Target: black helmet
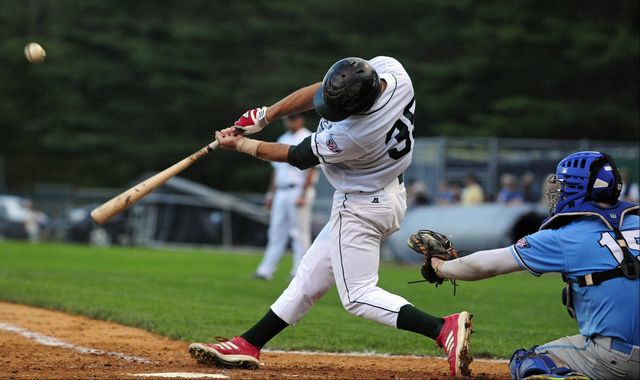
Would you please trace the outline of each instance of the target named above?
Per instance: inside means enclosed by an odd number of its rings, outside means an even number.
[[[329,69],[323,80],[322,85],[315,94],[313,101],[316,112],[325,119],[331,121],[341,121],[352,115],[361,113],[369,109],[378,98],[380,86],[380,80],[376,71],[366,60],[355,57],[350,57],[339,60]]]

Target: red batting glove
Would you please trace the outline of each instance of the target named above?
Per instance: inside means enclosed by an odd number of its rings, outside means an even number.
[[[260,131],[269,123],[266,118],[266,113],[267,107],[263,107],[259,108],[254,108],[246,111],[234,124],[235,128],[242,131],[242,134],[252,134],[256,133]]]

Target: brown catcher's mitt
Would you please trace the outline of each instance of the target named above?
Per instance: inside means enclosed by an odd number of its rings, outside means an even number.
[[[430,283],[435,283],[437,286],[442,284],[445,279],[437,274],[430,263],[433,256],[447,261],[460,257],[458,253],[449,239],[444,234],[429,230],[421,230],[410,236],[407,244],[411,249],[425,257],[421,270],[422,276]]]

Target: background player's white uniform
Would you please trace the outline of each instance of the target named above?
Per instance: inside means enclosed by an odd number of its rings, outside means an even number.
[[[398,229],[406,209],[406,191],[399,177],[411,163],[413,139],[413,114],[415,110],[414,90],[409,76],[398,61],[389,57],[377,57],[369,61],[386,85],[385,90],[366,114],[352,116],[340,122],[330,122],[322,119],[317,132],[311,135],[312,152],[319,158],[324,174],[336,190],[330,219],[303,258],[296,274],[289,286],[272,306],[272,311],[288,324],[295,324],[323,294],[336,284],[344,307],[351,313],[395,327],[399,309],[410,302],[377,286],[381,241]]]
[[[296,202],[302,195],[309,170],[315,169],[301,170],[287,163],[277,162],[271,162],[274,169],[274,182],[275,190],[271,210],[270,223],[268,235],[268,242],[264,257],[255,274],[267,278],[272,277],[285,251],[289,238],[291,238],[293,255],[292,275],[295,273],[302,257],[309,247],[311,242],[311,212],[313,201],[315,197],[315,188],[311,185],[304,194],[305,204],[297,207]],[[304,127],[293,133],[288,131],[278,138],[277,143],[296,145],[312,133]]]

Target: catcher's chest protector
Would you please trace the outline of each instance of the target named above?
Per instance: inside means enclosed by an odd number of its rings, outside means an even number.
[[[640,207],[632,203],[620,201],[611,208],[605,209],[599,207],[591,203],[585,203],[572,212],[556,214],[542,225],[540,229],[557,228],[562,226],[577,218],[587,216],[596,216],[600,218],[607,227],[614,233],[616,242],[622,251],[623,257],[622,262],[615,268],[603,271],[595,272],[585,275],[571,278],[565,273],[561,274],[566,285],[562,292],[562,302],[567,308],[568,313],[572,318],[576,319],[576,314],[573,302],[574,298],[573,291],[573,284],[579,287],[596,286],[605,281],[620,277],[625,277],[631,280],[637,280],[640,276],[640,257],[634,257],[630,251],[627,243],[619,228],[622,225],[625,215],[638,215]]]

